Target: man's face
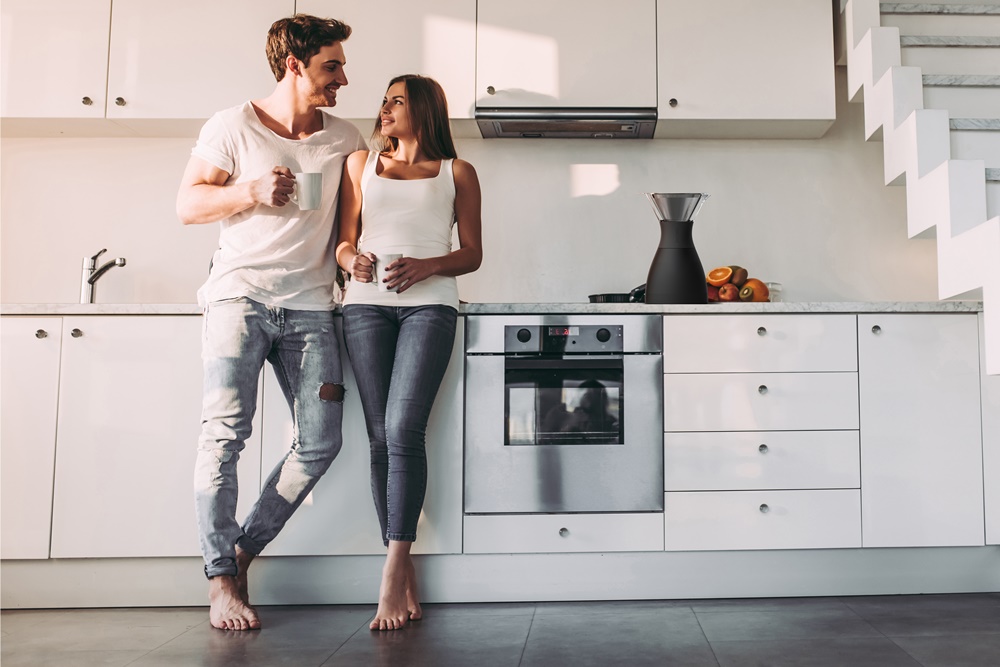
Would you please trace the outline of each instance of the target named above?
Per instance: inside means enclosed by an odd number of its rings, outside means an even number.
[[[304,67],[300,64],[302,77],[299,86],[302,95],[306,97],[310,105],[320,107],[333,107],[336,103],[337,90],[348,83],[344,70],[345,57],[342,43],[339,42],[323,47],[310,58],[308,66]]]

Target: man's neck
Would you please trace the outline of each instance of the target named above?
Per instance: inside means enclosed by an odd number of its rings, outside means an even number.
[[[323,121],[322,112],[316,107],[302,101],[289,86],[284,86],[280,84],[270,96],[252,102],[258,117],[264,125],[280,136],[290,139],[302,139],[323,129]]]

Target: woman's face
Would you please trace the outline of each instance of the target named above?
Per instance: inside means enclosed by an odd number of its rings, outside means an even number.
[[[405,82],[398,82],[389,87],[384,98],[380,114],[381,132],[383,136],[400,138],[411,134],[405,86]]]

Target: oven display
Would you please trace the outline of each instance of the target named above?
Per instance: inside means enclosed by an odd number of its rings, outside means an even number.
[[[551,326],[547,328],[547,335],[551,337],[572,337],[579,336],[579,326]]]

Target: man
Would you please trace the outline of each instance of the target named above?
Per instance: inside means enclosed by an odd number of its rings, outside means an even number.
[[[204,385],[202,424],[195,474],[195,496],[200,538],[209,585],[210,619],[215,628],[233,630],[258,629],[261,623],[247,593],[247,570],[252,560],[274,538],[340,451],[344,388],[339,349],[333,326],[336,226],[335,220],[342,169],[346,156],[366,145],[356,127],[322,110],[335,105],[339,88],[347,84],[343,43],[351,34],[350,27],[340,22],[301,14],[274,22],[268,34],[267,55],[278,84],[270,95],[215,114],[203,127],[182,180],[177,201],[177,213],[184,225],[221,221],[220,242],[208,279],[198,292],[199,304],[205,309],[203,343]],[[271,363],[293,414],[294,435],[289,452],[271,474],[242,527],[236,521],[237,486],[236,465],[252,426],[259,376],[265,359]],[[289,200],[295,188],[295,173],[322,172],[323,197],[318,210],[302,210]]]

